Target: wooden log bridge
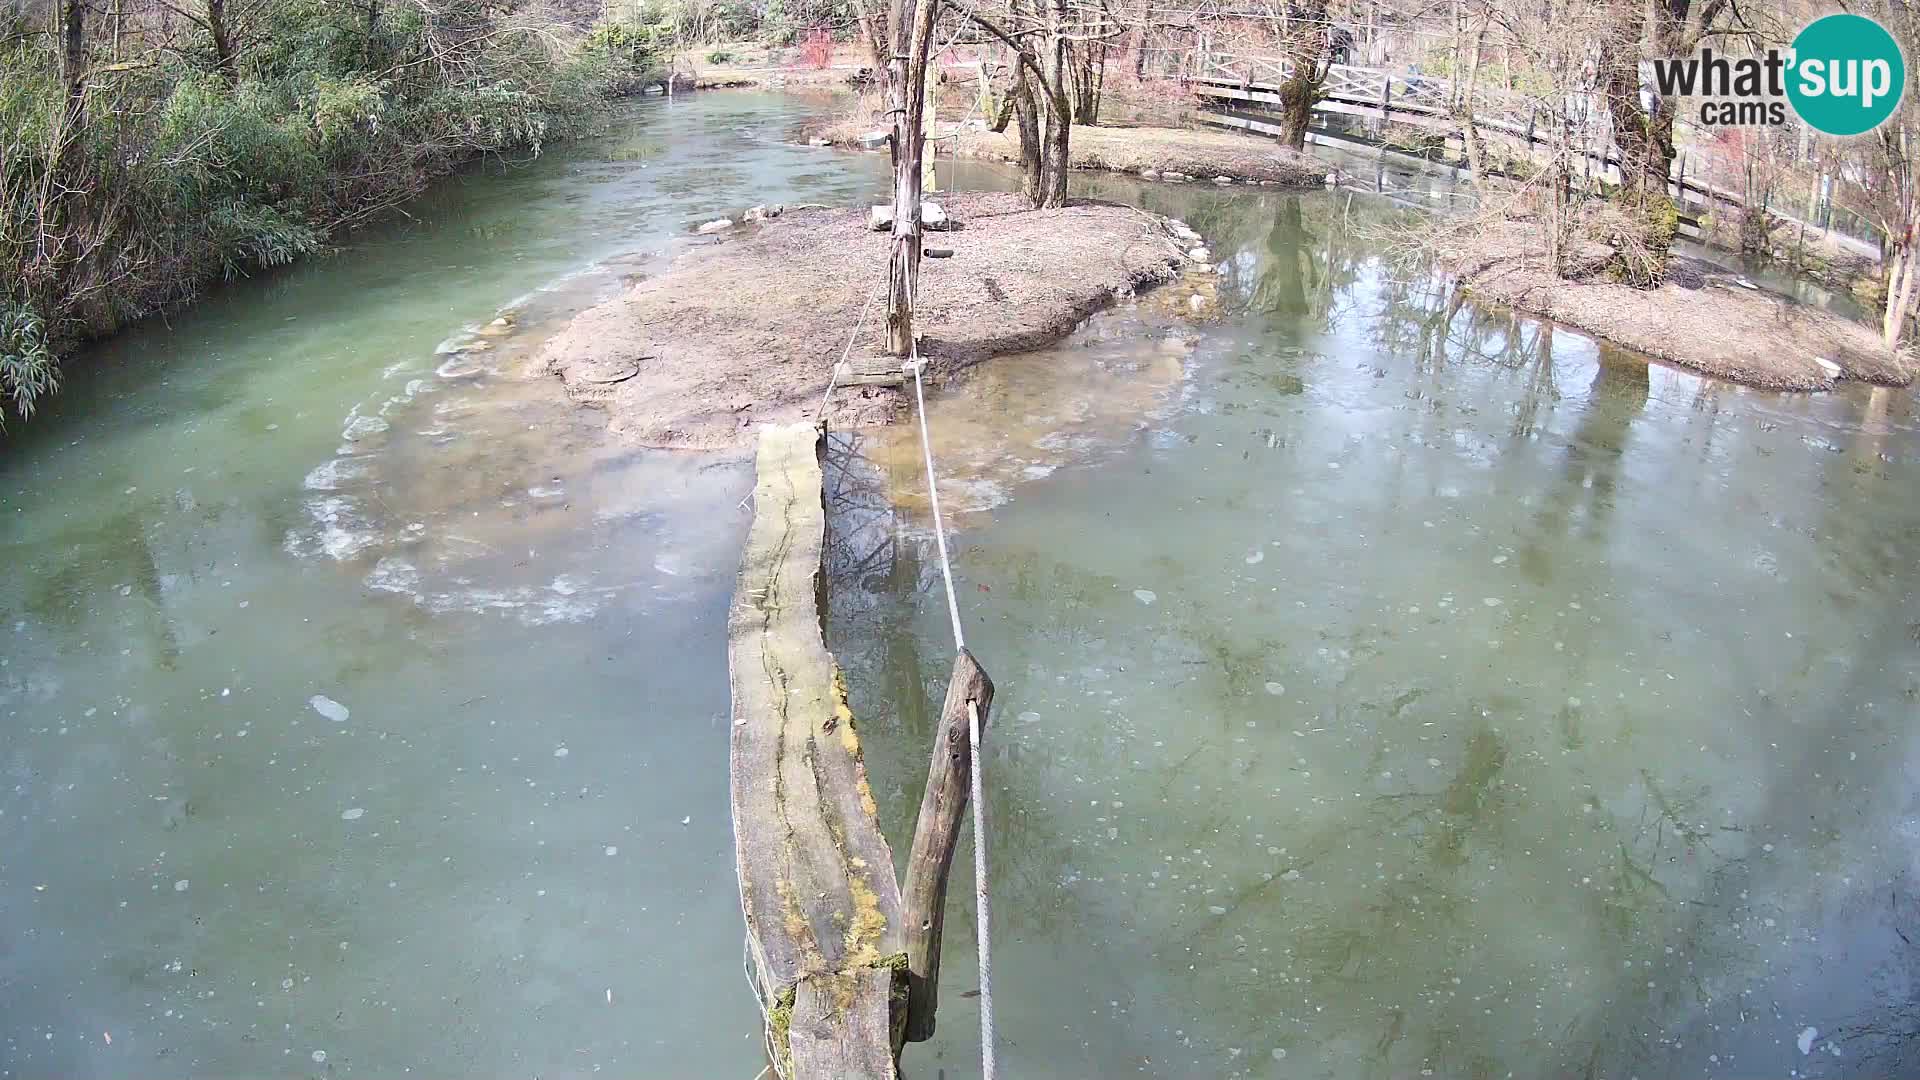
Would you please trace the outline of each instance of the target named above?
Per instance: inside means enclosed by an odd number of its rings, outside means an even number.
[[[985,722],[993,686],[970,654],[960,652],[943,712],[908,870],[905,906],[868,782],[843,679],[823,640],[822,613],[825,517],[820,459],[822,431],[811,425],[763,428],[756,458],[755,510],[728,624],[732,711],[730,769],[736,864],[754,982],[764,1012],[767,1048],[773,1070],[787,1080],[895,1080],[901,1044],[932,1035],[948,869],[965,811],[972,765],[966,710],[971,700]]]

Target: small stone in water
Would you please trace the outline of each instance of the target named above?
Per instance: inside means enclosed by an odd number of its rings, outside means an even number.
[[[352,821],[360,819],[365,813],[363,808],[354,807],[343,812],[341,816],[344,821]]]
[[[1264,684],[1267,692],[1272,695],[1279,696],[1285,694],[1285,688],[1283,684],[1273,681],[1269,681]]]
[[[1157,594],[1150,590],[1142,589],[1137,589],[1133,594],[1142,604],[1151,605],[1157,601]]]
[[[347,707],[325,695],[315,695],[309,698],[309,705],[318,713],[325,718],[336,723],[342,723],[349,719],[350,712]]]

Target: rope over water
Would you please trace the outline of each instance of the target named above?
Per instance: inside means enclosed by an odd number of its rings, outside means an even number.
[[[991,943],[990,898],[987,870],[986,810],[981,749],[981,720],[976,701],[967,701],[971,758],[970,789],[974,864],[982,1066],[984,1080],[996,1080],[993,994],[991,984]],[[953,581],[937,487],[937,471],[930,440],[922,377],[924,363],[919,356],[917,339],[910,339],[910,355],[902,370],[913,376],[930,504],[949,616],[957,651],[965,649],[964,631]],[[879,291],[871,293],[848,342],[847,357]],[[816,422],[822,414],[837,383],[837,368],[822,399]]]
[[[976,702],[967,701],[971,758],[971,801],[976,903],[977,942],[982,1059],[984,1080],[995,1080],[996,1074],[991,962],[990,902],[987,871],[987,839],[980,718]],[[948,608],[957,651],[964,649],[964,633],[953,582],[937,488],[937,472],[931,448],[922,377],[924,364],[919,357],[915,339],[907,366],[913,374],[930,503]]]
[[[854,325],[840,362],[833,367],[828,385],[824,393],[814,419],[817,425],[822,418],[826,407],[836,386],[840,368],[848,362],[853,347],[875,300],[885,286],[884,281],[870,293],[859,317]]]

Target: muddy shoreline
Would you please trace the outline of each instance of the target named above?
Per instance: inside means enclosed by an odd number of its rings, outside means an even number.
[[[1594,271],[1559,280],[1546,267],[1547,236],[1536,222],[1502,222],[1473,233],[1446,235],[1435,244],[1439,265],[1475,298],[1544,318],[1705,375],[1761,389],[1788,391],[1825,391],[1844,378],[1891,386],[1909,386],[1916,373],[1912,356],[1884,349],[1876,332],[1866,325],[1745,283],[1741,277],[1697,259],[1675,255],[1664,283],[1652,290],[1635,289],[1608,278],[1593,257]]]
[[[1125,173],[1151,180],[1311,188],[1324,186],[1333,167],[1306,154],[1284,149],[1270,140],[1223,132],[1159,127],[1074,126],[1069,142],[1071,169]],[[957,157],[1018,164],[1019,147],[1016,135],[968,125],[943,125],[935,137],[942,151],[950,151]]]
[[[610,431],[627,443],[649,447],[711,449],[739,446],[757,424],[812,418],[843,354],[858,362],[882,354],[883,283],[890,236],[870,229],[867,209],[795,209],[771,221],[732,227],[682,256],[667,271],[579,314],[546,344],[536,363],[561,379],[571,400],[607,411]],[[1052,345],[1115,301],[1199,270],[1205,264],[1185,253],[1197,244],[1179,223],[1129,207],[1082,202],[1058,210],[1030,211],[1015,194],[951,194],[938,198],[957,228],[930,234],[926,246],[952,254],[923,260],[916,318],[920,352],[936,382],[987,358]],[[863,426],[891,422],[904,400],[896,388],[863,385],[840,389],[826,404],[825,418],[837,427]],[[1193,291],[1199,308],[1212,303],[1211,285]]]

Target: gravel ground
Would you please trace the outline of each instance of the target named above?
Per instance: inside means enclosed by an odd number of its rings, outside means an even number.
[[[812,415],[857,321],[861,327],[853,352],[856,359],[880,354],[889,234],[869,231],[867,210],[804,209],[762,225],[735,227],[718,242],[697,247],[663,274],[583,313],[547,344],[541,362],[563,379],[570,398],[608,410],[611,431],[635,445],[716,449],[736,445],[757,423],[792,422]],[[1098,203],[1032,212],[1017,195],[985,194],[938,197],[960,229],[929,234],[927,246],[952,249],[952,258],[923,260],[915,324],[935,379],[990,357],[1049,345],[1122,295],[1174,279],[1185,263],[1164,219],[1129,208]],[[827,418],[840,427],[891,421],[902,398],[894,389],[862,386],[836,392]]]
[[[1559,281],[1545,267],[1546,242],[1538,225],[1527,222],[1504,222],[1469,236],[1448,238],[1439,251],[1443,265],[1454,271],[1473,295],[1558,321],[1652,356],[1709,375],[1765,389],[1806,391],[1830,388],[1834,380],[1815,360],[1822,357],[1843,369],[1840,377],[1896,386],[1909,385],[1916,374],[1913,357],[1884,349],[1875,329],[1765,290],[1741,287],[1735,276],[1695,259],[1675,257],[1665,283],[1653,290],[1634,289],[1598,275]]]

